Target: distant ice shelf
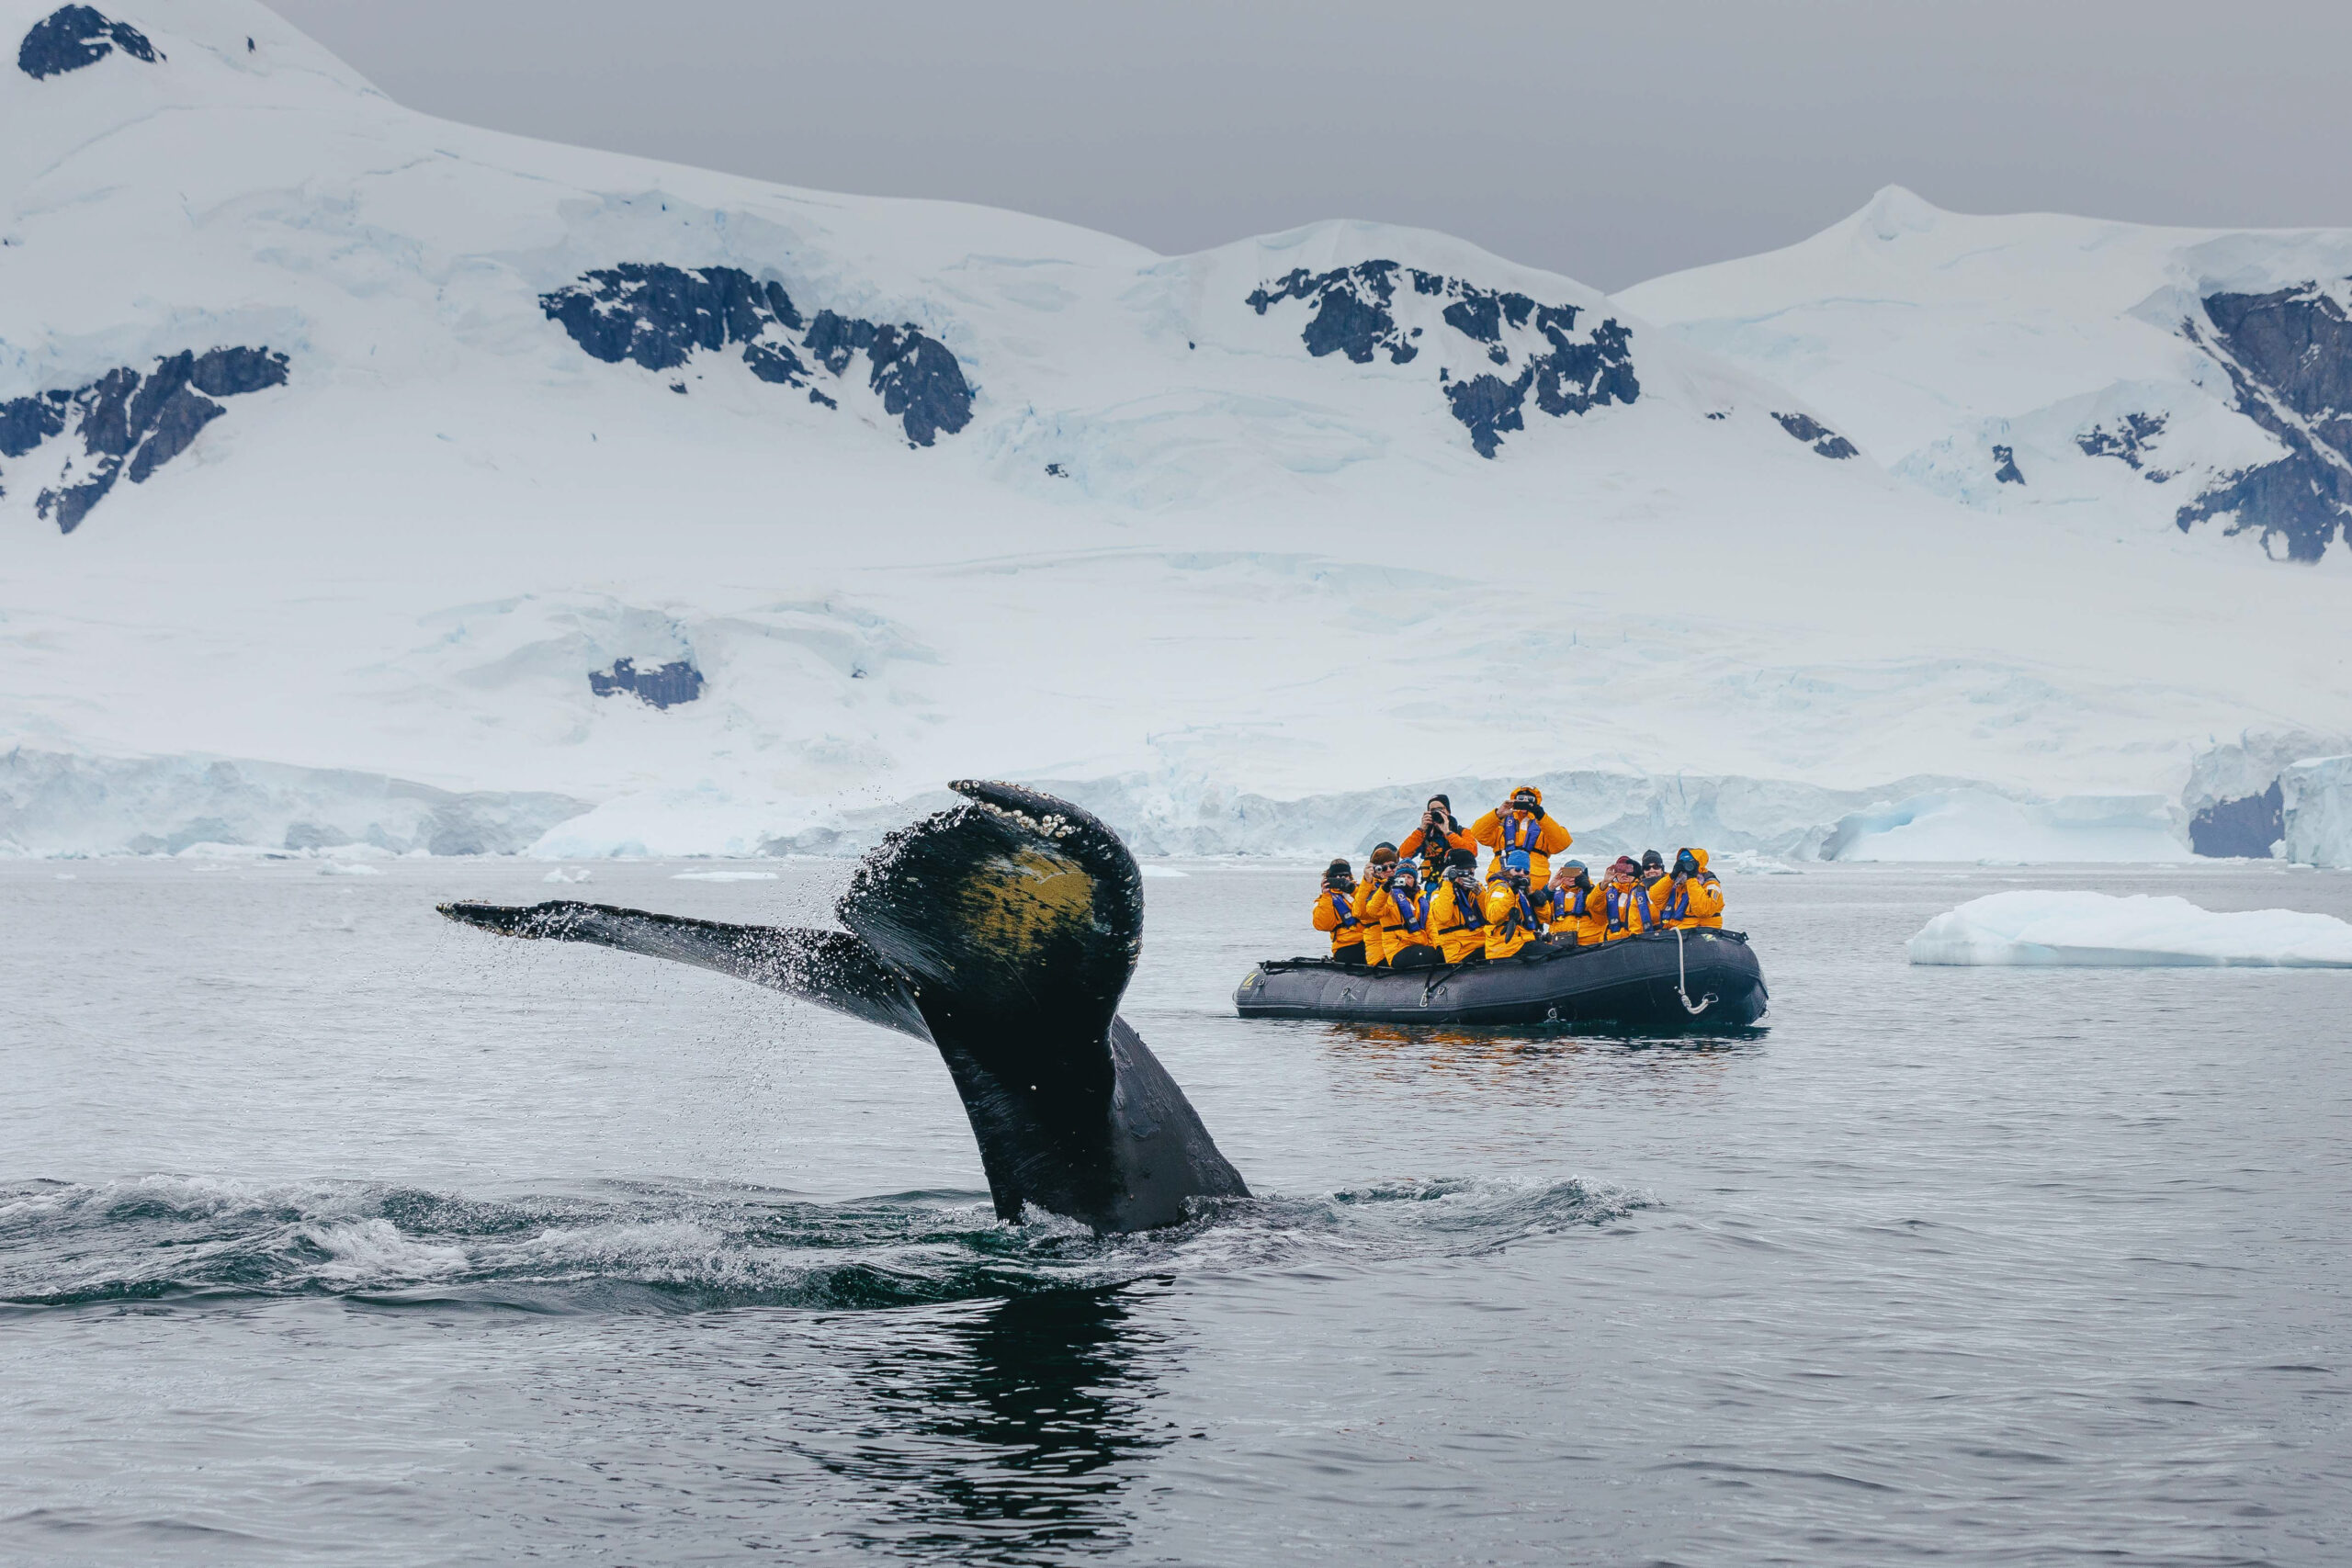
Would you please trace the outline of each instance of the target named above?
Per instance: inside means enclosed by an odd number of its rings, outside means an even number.
[[[2352,924],[2327,915],[2283,909],[2218,913],[2172,896],[2112,896],[2095,892],[2020,890],[1981,897],[1934,918],[1906,943],[1911,964],[1924,965],[2352,967]]]

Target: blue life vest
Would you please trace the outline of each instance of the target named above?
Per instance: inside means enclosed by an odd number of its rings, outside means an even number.
[[[1605,897],[1606,928],[1610,932],[1635,929],[1628,917],[1633,907],[1631,900],[1646,896],[1639,885],[1624,887],[1611,885],[1607,888]]]
[[[1418,934],[1424,933],[1427,925],[1430,894],[1423,892],[1414,898],[1400,898],[1392,886],[1387,890],[1392,902],[1402,915],[1401,929]]]
[[[1449,879],[1446,886],[1452,888],[1455,913],[1461,918],[1457,925],[1440,929],[1438,934],[1443,935],[1464,930],[1479,930],[1487,924],[1481,907],[1483,899],[1475,890],[1465,895],[1462,886]]]
[[[1337,916],[1341,929],[1360,928],[1361,924],[1356,916],[1347,896],[1335,889],[1329,892],[1333,912]]]
[[[1501,819],[1501,833],[1504,853],[1522,850],[1532,855],[1538,853],[1536,845],[1543,825],[1543,819],[1532,817],[1518,819],[1506,811]]]

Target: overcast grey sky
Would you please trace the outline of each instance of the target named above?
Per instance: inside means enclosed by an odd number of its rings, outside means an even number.
[[[1604,288],[1792,242],[1844,216],[1889,182],[1958,211],[2057,209],[2153,222],[2276,226],[2352,224],[2352,4],[2061,0],[1521,3],[1447,6],[1428,0],[1197,0],[1176,6],[1057,0],[274,0],[277,8],[410,107],[473,123],[832,190],[975,200],[1065,219],[1176,254],[1330,216],[1436,227]]]

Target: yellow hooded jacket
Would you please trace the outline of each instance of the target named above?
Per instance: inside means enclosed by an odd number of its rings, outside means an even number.
[[[1604,897],[1601,886],[1597,884],[1583,890],[1555,886],[1551,891],[1559,909],[1555,921],[1556,929],[1573,931],[1579,946],[1598,946],[1605,940]]]
[[[1597,892],[1603,908],[1603,941],[1614,941],[1640,934],[1651,929],[1656,922],[1647,891],[1638,881],[1618,882],[1612,880],[1603,885]]]
[[[1479,906],[1483,901],[1477,894],[1469,895],[1466,904],[1457,885],[1450,879],[1442,879],[1430,903],[1430,924],[1447,963],[1460,963],[1485,951],[1487,922]]]
[[[1521,908],[1521,894],[1507,881],[1498,877],[1487,883],[1484,913],[1487,923],[1485,934],[1485,953],[1489,962],[1510,957],[1544,934],[1544,921],[1551,907],[1551,894],[1537,888],[1526,894],[1526,908]],[[1532,929],[1527,916],[1535,917]]]
[[[1543,888],[1549,881],[1549,857],[1572,846],[1572,833],[1548,815],[1540,818],[1512,810],[1506,806],[1488,812],[1471,824],[1471,839],[1493,851],[1498,857],[1513,850],[1525,850],[1531,856],[1531,881],[1533,887]],[[1531,793],[1541,804],[1542,791],[1531,785],[1515,786],[1510,794]]]
[[[1382,951],[1376,963],[1388,964],[1408,946],[1439,946],[1430,931],[1430,922],[1424,918],[1418,900],[1415,908],[1406,908],[1387,887],[1382,886],[1361,897],[1361,918],[1368,929],[1376,925]],[[1371,961],[1371,942],[1367,940],[1367,960]]]
[[[1327,886],[1317,897],[1312,918],[1315,929],[1329,933],[1334,956],[1343,948],[1365,943],[1366,929],[1356,918],[1351,895]]]
[[[1656,898],[1658,922],[1662,927],[1686,929],[1722,928],[1724,899],[1718,879],[1707,870],[1708,853],[1702,848],[1690,850],[1699,868],[1696,875],[1686,877],[1678,891],[1670,887]]]

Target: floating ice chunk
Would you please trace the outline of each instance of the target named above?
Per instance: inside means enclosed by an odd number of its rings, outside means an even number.
[[[1751,875],[1786,875],[1802,874],[1799,869],[1773,857],[1751,851],[1735,850],[1714,854],[1710,860],[1709,868],[1718,873]]]
[[[672,880],[686,880],[724,883],[776,880],[779,874],[773,871],[705,871],[673,874]]]
[[[584,883],[591,879],[592,874],[589,870],[559,867],[547,874],[542,880],[546,884]]]
[[[331,876],[376,876],[383,874],[379,868],[365,863],[330,862],[320,866],[318,874]]]
[[[1145,878],[1184,879],[1190,874],[1166,866],[1146,863],[1141,863],[1138,867],[1139,874]]]
[[[2352,967],[2352,924],[2327,915],[2279,909],[2216,914],[2178,897],[2028,890],[1997,894],[1976,899],[1932,919],[1906,945],[1913,964],[1976,964],[2132,966]]]

